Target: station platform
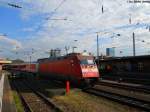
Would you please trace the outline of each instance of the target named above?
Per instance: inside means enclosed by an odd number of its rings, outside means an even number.
[[[107,82],[105,83],[117,84],[122,85],[135,87],[136,89],[136,87],[141,88],[139,87],[144,88],[145,88],[150,90],[150,86],[149,85],[137,84],[133,83],[121,82],[109,80],[103,80],[105,79],[101,80],[100,82],[105,82],[103,83]]]
[[[15,104],[13,100],[13,97],[10,85],[9,84],[8,78],[6,72],[2,71],[1,73],[0,71],[0,112],[17,112],[16,109]]]

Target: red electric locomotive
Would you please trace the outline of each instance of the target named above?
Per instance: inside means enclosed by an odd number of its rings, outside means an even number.
[[[97,66],[95,62],[94,61],[93,56],[87,56],[77,53],[72,53],[65,56],[55,57],[53,57],[41,59],[38,60],[37,63],[30,63],[14,64],[8,65],[3,68],[10,68],[6,70],[12,71],[10,72],[16,76],[22,77],[26,76],[27,72],[29,75],[29,73],[35,76],[42,77],[48,77],[52,79],[65,81],[68,80],[75,84],[79,85],[80,86],[84,86],[93,85],[99,78],[99,74]]]
[[[85,86],[86,85],[93,84],[97,81],[99,77],[99,73],[95,62],[94,61],[93,56],[85,56],[81,54],[77,53],[72,53],[65,56],[59,57],[53,57],[49,58],[41,59],[38,60],[39,66],[38,70],[39,76],[45,77],[49,77],[58,80],[69,80],[74,83]]]

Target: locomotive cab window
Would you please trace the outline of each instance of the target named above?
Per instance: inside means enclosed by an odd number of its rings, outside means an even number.
[[[94,61],[93,60],[89,60],[85,59],[86,60],[80,60],[80,64],[94,64]]]

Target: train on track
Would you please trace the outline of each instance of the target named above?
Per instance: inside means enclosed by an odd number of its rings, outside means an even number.
[[[4,65],[2,69],[7,70],[11,72],[12,74],[12,76],[26,77],[28,75],[37,77],[42,78],[52,79],[64,81],[68,80],[74,84],[76,84],[80,86],[85,86],[94,85],[95,82],[97,82],[100,76],[99,73],[96,63],[94,61],[94,57],[89,55],[83,55],[79,53],[71,53],[67,55],[66,56],[54,57],[39,59],[34,63],[30,63],[12,64]]]
[[[141,83],[146,84],[150,84],[150,68],[149,70],[150,64],[150,55],[145,55],[143,56],[136,56],[120,57],[112,57],[101,59],[99,61],[99,66],[98,66],[100,74],[101,74],[101,78],[105,79],[114,80],[129,82]]]

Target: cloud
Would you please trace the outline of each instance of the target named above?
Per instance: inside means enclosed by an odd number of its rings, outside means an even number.
[[[12,38],[6,36],[0,35],[0,43],[1,57],[6,58],[14,58],[12,59],[16,58],[16,53],[20,50],[22,49],[22,45],[21,42],[17,41],[16,39],[12,39]]]
[[[126,2],[128,1],[122,0],[63,0],[47,0],[36,0],[38,1],[30,0],[22,0],[21,4],[23,8],[21,11],[21,16],[23,20],[29,20],[27,21],[38,18],[42,18],[38,22],[37,30],[35,26],[28,27],[23,29],[24,31],[35,32],[31,37],[28,37],[32,39],[25,41],[27,42],[22,43],[24,47],[22,48],[26,51],[31,51],[31,47],[32,48],[36,49],[35,57],[37,58],[47,56],[45,52],[53,48],[61,48],[63,52],[65,46],[70,46],[70,53],[71,51],[71,47],[75,44],[79,48],[75,49],[79,52],[81,52],[85,49],[96,54],[96,32],[99,31],[100,52],[105,53],[105,48],[114,46],[118,49],[124,49],[124,51],[130,51],[132,44],[132,32],[135,32],[137,38],[143,39],[148,42],[150,42],[149,37],[149,31],[145,27],[150,24],[150,14],[149,10],[150,10],[149,4],[130,4]],[[45,18],[53,19],[66,18],[68,19],[65,21],[61,20],[56,21],[52,20],[45,20]],[[114,33],[120,33],[122,37],[110,38]],[[131,51],[123,55],[132,55]],[[140,47],[144,44],[139,42],[137,43]],[[150,46],[146,44],[144,45],[147,49]],[[102,32],[111,32],[106,35]],[[104,9],[104,13],[102,13],[102,5]],[[74,40],[77,39],[78,41],[74,44]],[[132,25],[129,21],[130,16]],[[140,52],[141,49],[136,48]],[[140,26],[135,24],[140,23]],[[63,1],[63,3],[60,7],[60,5]],[[54,13],[54,11],[57,7],[57,9]],[[117,55],[120,55],[118,51]]]
[[[0,39],[1,43],[4,43],[8,45],[12,45],[8,47],[14,46],[12,47],[17,47],[21,48],[22,46],[20,42],[14,39],[9,38],[6,36],[0,36]]]

